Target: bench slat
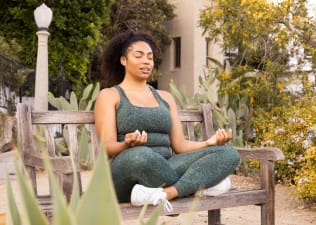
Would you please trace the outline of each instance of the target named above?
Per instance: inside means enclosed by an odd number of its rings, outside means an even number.
[[[174,210],[170,213],[162,213],[162,215],[171,215],[176,214],[189,213],[191,209],[194,211],[206,211],[221,208],[226,208],[230,207],[243,206],[255,204],[255,205],[260,204],[266,203],[266,194],[265,190],[251,190],[247,191],[236,191],[214,197],[206,197],[198,198],[190,197],[177,199],[176,201],[171,201]],[[129,203],[121,203],[120,206],[121,212],[124,219],[136,219],[140,215],[141,207],[134,207]],[[146,211],[146,215],[149,216],[153,211],[155,207],[149,205]]]
[[[203,118],[202,111],[192,111],[186,110],[182,110],[180,111],[179,112],[179,117],[180,121],[185,122],[199,122],[203,121]]]
[[[66,174],[73,173],[73,169],[72,167],[71,160],[70,156],[65,156],[61,157],[50,157],[50,160],[54,171],[57,172],[64,173]],[[24,159],[23,157],[24,165],[32,167],[39,169],[45,169],[45,166],[43,160],[41,156],[29,153],[28,154],[24,154]]]
[[[48,111],[46,112],[32,112],[32,123],[35,124],[85,124],[94,123],[94,117],[93,112],[89,111]]]
[[[174,210],[170,213],[166,213],[162,212],[161,215],[172,215],[176,214],[189,213],[191,210],[196,211],[206,211],[221,208],[227,208],[231,207],[244,206],[252,204],[258,205],[266,203],[266,194],[265,190],[257,189],[259,190],[234,190],[225,194],[219,196],[213,197],[203,197],[199,198],[191,197],[187,197],[171,201]],[[120,206],[121,213],[123,218],[127,220],[137,219],[139,217],[142,207],[135,207],[128,203],[121,203]],[[50,196],[42,196],[38,199],[44,211],[52,211],[51,199]],[[147,206],[145,216],[149,216],[155,208],[155,206]]]

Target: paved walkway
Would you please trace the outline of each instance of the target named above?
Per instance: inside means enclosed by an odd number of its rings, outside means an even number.
[[[11,152],[0,153],[0,181],[6,179],[6,174],[15,174],[14,163],[13,163],[15,156],[15,151],[9,151]]]

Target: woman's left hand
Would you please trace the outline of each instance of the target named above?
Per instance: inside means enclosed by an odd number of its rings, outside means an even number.
[[[206,141],[207,145],[210,146],[219,145],[223,145],[228,142],[228,141],[232,139],[232,130],[230,129],[227,131],[226,131],[223,129],[219,129],[213,136]]]

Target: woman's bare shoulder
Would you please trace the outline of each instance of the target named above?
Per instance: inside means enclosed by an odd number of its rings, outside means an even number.
[[[118,102],[120,98],[118,91],[113,87],[109,87],[111,88],[105,88],[101,90],[98,96],[98,99],[101,100],[106,100],[107,102],[110,101]]]
[[[113,96],[118,95],[118,94],[117,90],[113,87],[109,87],[111,88],[105,88],[100,91],[99,96],[104,97],[109,96]]]
[[[164,100],[168,102],[169,105],[175,105],[175,101],[173,97],[170,93],[170,92],[163,90],[157,90],[159,94]]]
[[[167,91],[163,90],[157,90],[159,94],[163,97],[169,98],[173,98],[171,94]]]

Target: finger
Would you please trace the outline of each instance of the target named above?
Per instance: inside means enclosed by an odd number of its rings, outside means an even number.
[[[220,129],[216,132],[217,142],[220,146],[221,145],[225,143],[226,141],[226,135],[224,130],[222,129]]]
[[[218,129],[217,133],[216,131],[217,138],[223,139],[225,137],[225,133],[223,129],[219,128],[221,129]]]
[[[135,141],[137,138],[137,133],[135,132],[131,134],[131,140]]]
[[[228,136],[227,132],[223,129],[220,129],[220,131],[223,137],[226,139]]]
[[[141,142],[142,136],[140,132],[139,132],[136,134],[135,141],[136,142],[138,143]]]
[[[228,135],[229,139],[232,139],[233,137],[232,129],[230,128],[228,131]]]
[[[131,146],[132,142],[133,139],[134,141],[134,136],[133,138],[134,134],[135,133],[127,133],[125,136],[124,142],[129,146]]]
[[[223,129],[221,129],[220,133],[222,134],[223,140],[225,143],[230,140],[232,139],[232,129],[230,129],[227,131],[226,131]]]
[[[136,139],[132,136],[130,137],[125,139],[125,142],[128,146],[133,147],[136,145],[135,140]]]
[[[141,141],[142,143],[146,143],[147,141],[147,133],[144,131],[142,131],[141,136]]]
[[[232,139],[232,129],[230,129],[227,131],[223,130],[223,133],[225,137],[225,142],[227,142]]]
[[[129,140],[130,138],[130,146],[135,146],[137,143],[137,139],[139,135],[139,131],[134,131],[136,132],[131,133]]]
[[[216,144],[219,145],[221,144],[221,135],[219,130],[217,130],[215,134],[215,136]]]
[[[128,140],[126,139],[130,139],[131,135],[132,134],[125,134],[125,138],[124,138],[126,142]]]

